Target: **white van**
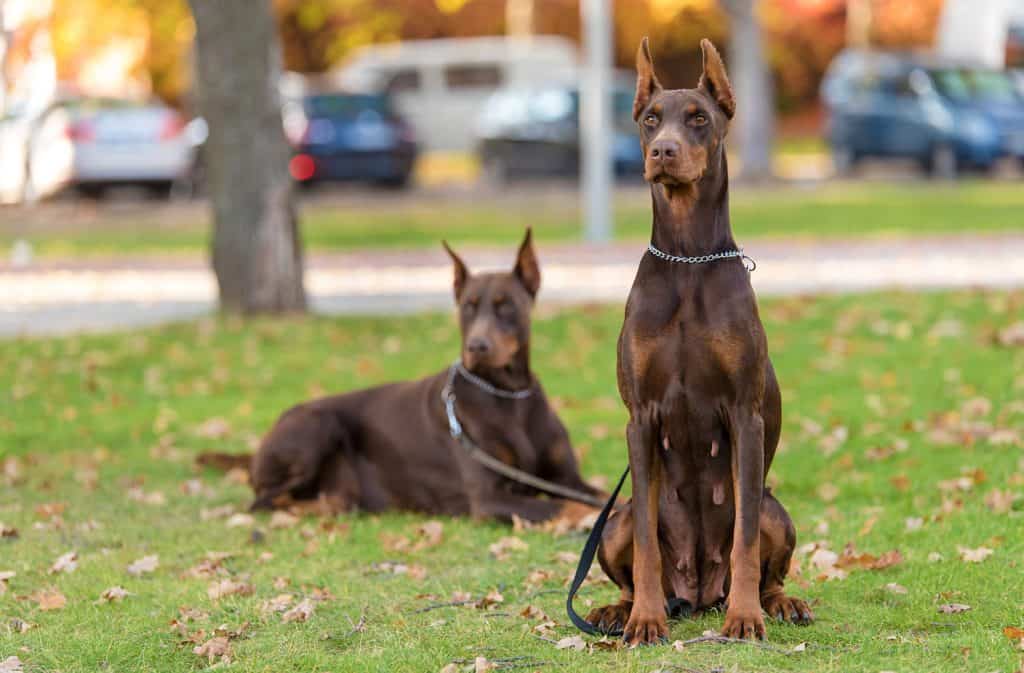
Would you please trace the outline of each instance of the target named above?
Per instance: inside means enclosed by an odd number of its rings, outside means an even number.
[[[475,122],[489,96],[500,87],[533,87],[551,80],[560,81],[577,76],[577,49],[569,39],[553,36],[535,36],[527,38],[490,37],[410,41],[370,46],[360,50],[342,67],[328,76],[332,84],[344,90],[366,92],[386,92],[391,94],[398,111],[414,126],[420,146],[428,150],[467,151],[473,147]]]

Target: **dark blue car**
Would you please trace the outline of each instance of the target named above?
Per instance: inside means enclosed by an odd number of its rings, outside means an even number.
[[[288,167],[293,178],[303,184],[330,181],[365,181],[392,187],[402,187],[410,182],[417,151],[417,145],[411,127],[395,113],[388,98],[382,95],[329,93],[305,96],[299,101],[286,104],[284,115],[286,132],[295,151]]]
[[[832,63],[822,85],[822,94],[828,113],[828,136],[838,172],[846,171],[859,159],[869,157],[914,159],[933,175],[949,177],[964,169],[988,169],[1005,156],[1024,157],[1024,103],[1006,73],[937,64],[924,57],[903,54],[849,51],[841,53]]]
[[[508,89],[497,92],[486,103],[477,123],[477,153],[486,178],[498,182],[532,177],[577,176],[580,170],[579,93],[577,87],[568,85],[543,87],[536,89]],[[618,78],[613,85],[613,121],[614,133],[611,149],[616,176],[640,178],[644,169],[637,127],[632,118],[633,81]]]

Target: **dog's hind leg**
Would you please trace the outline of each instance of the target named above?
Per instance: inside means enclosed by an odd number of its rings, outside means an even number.
[[[795,528],[787,512],[781,504],[767,489],[763,495],[760,523],[760,554],[762,571],[761,576],[760,599],[763,610],[771,617],[796,624],[809,624],[813,619],[813,614],[805,601],[785,595],[783,587],[796,542]]]
[[[299,407],[283,415],[264,440],[254,459],[251,472],[252,484],[256,497],[250,509],[272,509],[282,498],[309,499],[318,497],[318,487],[325,465],[333,456],[348,449],[350,444],[348,434],[340,419],[334,414]]]

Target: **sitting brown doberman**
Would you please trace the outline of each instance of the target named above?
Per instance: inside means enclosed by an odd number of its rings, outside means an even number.
[[[559,498],[546,497],[473,458],[471,450],[455,437],[462,431],[477,449],[502,463],[601,501],[602,493],[582,480],[569,436],[530,367],[530,312],[540,284],[540,272],[528,229],[512,272],[471,274],[461,259],[445,244],[454,264],[454,289],[462,337],[461,357],[451,368],[419,381],[395,383],[307,402],[285,411],[264,439],[251,464],[251,481],[255,494],[253,509],[265,509],[305,500],[324,499],[335,510],[357,509],[372,512],[394,509],[512,521],[514,516],[533,523],[559,518],[578,521],[596,508]],[[212,454],[199,462],[223,465],[223,454]]]
[[[783,593],[783,584],[795,544],[795,529],[786,511],[764,484],[780,436],[781,398],[748,272],[730,231],[725,136],[736,105],[721,57],[709,41],[702,40],[703,70],[697,89],[665,90],[658,84],[645,38],[637,55],[638,78],[633,114],[640,127],[646,179],[652,186],[653,224],[649,253],[642,260],[629,296],[618,348],[618,386],[630,416],[627,438],[633,490],[632,499],[608,520],[598,557],[604,570],[622,590],[619,603],[593,610],[586,620],[603,631],[623,630],[626,642],[648,645],[668,637],[666,605],[671,603],[696,612],[726,604],[723,635],[740,638],[765,636],[762,609],[774,618],[807,624],[813,617],[806,603]]]

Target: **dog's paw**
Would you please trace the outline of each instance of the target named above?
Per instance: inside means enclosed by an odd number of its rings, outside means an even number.
[[[813,613],[806,602],[798,598],[790,597],[781,592],[762,598],[762,608],[769,616],[780,621],[784,621],[799,625],[804,625],[812,623],[814,619]]]
[[[725,621],[721,633],[723,637],[738,639],[755,639],[764,640],[766,633],[765,623],[759,606],[754,610],[746,610],[729,608],[726,613]]]
[[[632,602],[621,602],[619,603],[593,609],[586,618],[589,623],[604,633],[615,633],[623,631],[626,624],[629,618],[632,607]]]
[[[669,631],[666,616],[663,612],[647,615],[636,614],[635,609],[626,624],[623,635],[624,641],[630,646],[645,645],[653,645],[667,642]]]

